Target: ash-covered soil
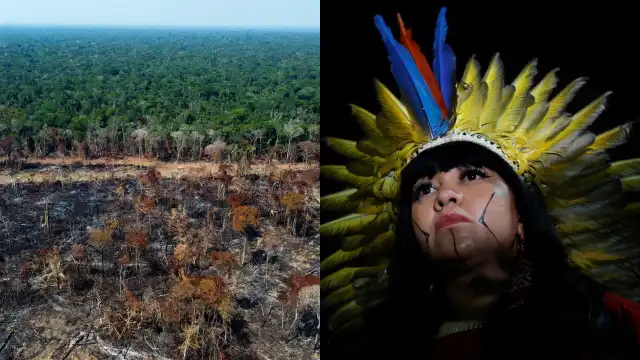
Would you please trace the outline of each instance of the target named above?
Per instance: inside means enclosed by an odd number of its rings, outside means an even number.
[[[96,176],[94,181],[78,180],[76,173],[110,171],[114,168],[56,167],[57,176],[38,182],[15,182],[0,187],[0,359],[319,359],[318,338],[319,296],[318,280],[319,254],[319,196],[317,168],[302,170],[284,170],[265,167],[243,171],[189,172],[179,176],[163,177],[161,171],[127,168],[125,176]],[[26,169],[42,173],[43,169]]]

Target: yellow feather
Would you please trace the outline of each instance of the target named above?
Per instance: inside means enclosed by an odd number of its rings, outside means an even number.
[[[388,227],[392,222],[391,215],[387,212],[376,214],[350,214],[324,224],[320,225],[320,232],[321,236],[342,236],[365,232],[373,232],[382,230]]]
[[[394,233],[392,229],[375,237],[373,241],[359,248],[349,251],[339,250],[323,260],[320,265],[321,271],[331,269],[344,264],[355,259],[389,250],[393,244]]]
[[[376,80],[376,87],[379,100],[382,107],[384,116],[378,116],[376,120],[377,128],[384,133],[394,146],[398,147],[412,141],[417,142],[422,141],[427,139],[420,128],[412,120],[407,110],[401,102],[394,96],[392,92],[381,83]]]
[[[573,116],[571,122],[553,138],[545,142],[533,151],[533,158],[538,158],[548,150],[561,141],[571,137],[576,137],[598,117],[605,107],[607,97],[611,94],[611,92],[607,92]]]
[[[559,69],[554,69],[545,76],[542,81],[533,88],[530,93],[534,98],[534,104],[527,109],[523,122],[519,123],[514,131],[514,136],[525,136],[531,132],[542,120],[548,111],[550,105],[547,101],[550,94],[557,84],[557,80],[556,73]]]
[[[503,114],[505,112],[515,93],[515,88],[512,84],[505,86],[502,91],[501,102],[499,114]]]
[[[353,116],[358,120],[359,124],[365,135],[365,137],[383,137],[383,135],[378,129],[376,123],[376,117],[375,115],[360,107],[355,105],[350,105]]]
[[[556,163],[563,163],[572,162],[581,157],[586,151],[588,146],[592,144],[595,140],[596,136],[594,133],[587,131],[576,137],[572,136],[565,139],[559,142],[538,159],[539,161],[545,163],[546,168]]]
[[[346,166],[349,171],[354,174],[360,176],[376,176],[378,172],[378,166],[376,165],[369,164],[359,161],[350,160],[352,161],[348,161]]]
[[[609,167],[605,169],[585,177],[570,181],[566,187],[558,187],[554,192],[554,194],[561,192],[567,196],[580,196],[577,194],[582,194],[591,191],[600,187],[611,181],[620,177],[625,177],[637,175],[640,175],[640,159],[628,159],[611,163]]]
[[[370,278],[377,278],[383,275],[387,265],[387,263],[383,263],[379,265],[367,267],[353,267],[343,268],[329,275],[325,276],[323,275],[321,279],[321,289],[326,292],[345,286],[351,283],[356,279],[369,277]]]
[[[511,132],[521,121],[526,112],[527,109],[533,100],[530,96],[529,91],[532,85],[534,76],[536,75],[537,60],[533,60],[524,68],[514,81],[512,85],[515,87],[515,92],[511,101],[507,107],[506,111],[500,118],[496,126],[497,131],[502,132]]]
[[[569,259],[582,269],[589,270],[595,266],[594,262],[599,262],[617,260],[621,259],[622,257],[618,255],[613,254],[609,254],[601,251],[587,251],[571,250],[569,253]]]
[[[332,292],[322,299],[322,303],[321,305],[323,309],[331,308],[349,301],[354,300],[358,297],[366,294],[371,295],[384,292],[388,287],[388,282],[386,277],[381,279],[375,278],[360,278],[355,280],[351,283]]]
[[[368,198],[356,197],[357,191],[356,189],[349,189],[340,192],[322,197],[320,200],[321,207],[323,211],[334,211],[353,212],[361,214],[375,214],[387,211],[392,211],[392,203],[376,198]]]
[[[635,202],[633,203],[627,204],[623,209],[624,212],[628,213],[632,213],[636,214],[640,213],[640,202]]]
[[[365,198],[353,196],[357,193],[357,189],[348,189],[343,191],[321,197],[320,201],[320,205],[323,211],[335,211],[356,212],[360,214],[374,214],[386,211],[390,211],[392,204],[387,201],[376,198]]]
[[[376,164],[381,165],[385,163],[384,159],[380,157],[373,157],[364,153],[357,149],[357,145],[355,141],[348,140],[330,137],[326,137],[325,141],[330,148],[339,154],[350,159],[359,161],[370,164]]]
[[[412,153],[418,149],[419,144],[415,143],[411,143],[406,145],[400,150],[396,152],[392,155],[387,157],[386,163],[381,166],[379,170],[378,176],[385,175],[392,171],[401,169],[403,163],[407,161]]]
[[[595,202],[607,200],[614,200],[616,195],[620,195],[620,184],[613,182],[609,182],[593,191],[589,192],[588,193],[578,197],[572,197],[568,196],[568,192],[563,192],[557,190],[547,196],[547,203],[548,207],[555,209],[565,208],[576,205],[595,203]]]
[[[621,182],[623,191],[627,191],[636,190],[640,189],[640,175],[634,175],[636,176],[631,176],[621,179]]]
[[[376,181],[376,177],[364,177],[355,175],[348,170],[346,166],[342,165],[324,165],[320,167],[321,175],[332,179],[338,181],[347,183],[355,187],[360,188],[368,185]]]
[[[480,65],[473,55],[469,61],[468,61],[461,79],[457,86],[457,98],[456,111],[460,111],[460,106],[462,102],[466,101],[472,90],[478,88],[481,78],[481,74]]]
[[[321,302],[321,306],[323,309],[330,308],[343,303],[347,301],[353,300],[358,294],[358,290],[352,285],[354,284],[349,284],[334,291],[324,298],[323,298]],[[361,280],[365,280],[371,283],[372,279],[359,279]]]
[[[454,125],[455,129],[471,129],[473,130],[478,129],[479,125],[480,117],[487,95],[488,87],[486,83],[480,82],[477,87],[471,89],[471,93],[467,99],[460,104],[456,121]]]
[[[602,225],[598,221],[592,220],[580,222],[575,223],[561,224],[557,225],[556,228],[557,232],[561,234],[568,234],[582,232],[587,230],[591,231],[595,231],[599,229]]]
[[[390,174],[377,181],[373,184],[372,191],[374,196],[379,198],[394,200],[399,193],[400,187],[399,183],[392,174]]]
[[[356,193],[357,189],[347,189],[342,191],[321,197],[320,200],[320,205],[323,211],[348,211],[352,212],[357,210],[360,202],[350,199],[350,196]]]
[[[640,174],[640,158],[633,158],[635,159],[630,159],[613,162],[607,170],[608,173],[617,176],[629,176],[636,175]]]
[[[350,251],[365,246],[369,244],[382,234],[370,233],[371,234],[361,234],[349,236],[345,237],[342,241],[342,247],[341,245],[342,250],[346,251]],[[392,242],[394,241],[395,233],[391,233],[391,235],[386,236],[392,236],[386,240]],[[384,234],[388,233],[383,233]]]
[[[550,95],[553,90],[557,85],[558,80],[556,75],[559,69],[557,68],[550,71],[531,91],[531,95],[535,97],[535,105],[542,104],[547,102]]]
[[[344,353],[354,354],[355,359],[364,352],[366,352],[368,347],[371,345],[368,339],[363,339],[362,336],[371,330],[371,325],[366,322],[362,317],[358,317],[337,328],[332,329],[333,334],[340,335],[334,337],[335,343],[340,344],[340,350],[344,349]]]
[[[392,153],[397,150],[392,144],[388,142],[385,138],[378,137],[376,138],[371,138],[363,140],[357,142],[357,148],[361,151],[372,156],[378,156],[383,157],[388,155]]]
[[[603,133],[599,134],[593,144],[589,146],[587,153],[593,153],[604,150],[613,148],[622,144],[626,142],[628,138],[632,126],[631,122],[621,125]]]
[[[492,131],[496,126],[496,122],[500,115],[499,111],[500,111],[502,103],[502,95],[504,83],[504,74],[503,65],[500,59],[499,54],[495,54],[483,79],[483,82],[487,84],[487,96],[479,121],[479,127],[483,129],[483,131]]]
[[[528,136],[532,132],[536,131],[536,129],[545,128],[557,118],[562,115],[566,107],[573,99],[578,91],[586,82],[586,78],[578,78],[568,85],[550,101],[548,109],[543,119],[537,124],[531,124],[536,126],[529,132],[527,132]]]
[[[365,307],[361,304],[354,300],[353,300],[342,306],[329,317],[328,324],[330,329],[333,330],[338,328],[342,325],[352,320],[361,316],[365,310]]]
[[[458,85],[458,89],[463,91],[470,87],[476,88],[480,82],[481,78],[481,68],[478,62],[475,58],[475,56],[472,56],[467,63],[461,79]]]
[[[566,128],[571,121],[571,117],[566,114],[556,119],[545,127],[538,128],[535,132],[530,133],[527,142],[527,158],[536,160],[541,156],[540,149],[547,142],[554,137],[554,134],[558,134],[560,130]]]

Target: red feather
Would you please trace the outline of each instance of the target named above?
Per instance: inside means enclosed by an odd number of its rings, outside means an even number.
[[[418,45],[412,38],[410,29],[405,28],[403,21],[399,13],[398,12],[397,16],[400,27],[401,36],[400,37],[400,43],[407,48],[410,53],[429,88],[436,102],[441,109],[443,119],[448,116],[448,111],[445,104],[444,99],[431,68],[425,56],[422,54]]]

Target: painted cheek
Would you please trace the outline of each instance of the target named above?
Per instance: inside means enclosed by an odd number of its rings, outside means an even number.
[[[428,246],[427,236],[432,236],[432,226],[430,226],[431,220],[433,217],[433,211],[429,209],[426,200],[421,202],[416,202],[412,207],[412,218],[414,234],[418,240],[423,251],[427,252],[429,251]],[[426,235],[422,232],[425,232],[430,235]]]
[[[509,189],[505,183],[501,181],[499,181],[494,184],[495,195],[496,197],[505,198],[510,198],[510,193]]]

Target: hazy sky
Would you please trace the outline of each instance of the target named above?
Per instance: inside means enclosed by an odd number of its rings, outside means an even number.
[[[219,26],[262,27],[293,27],[320,28],[320,0],[0,0],[0,24],[73,25],[116,25],[139,26]]]

